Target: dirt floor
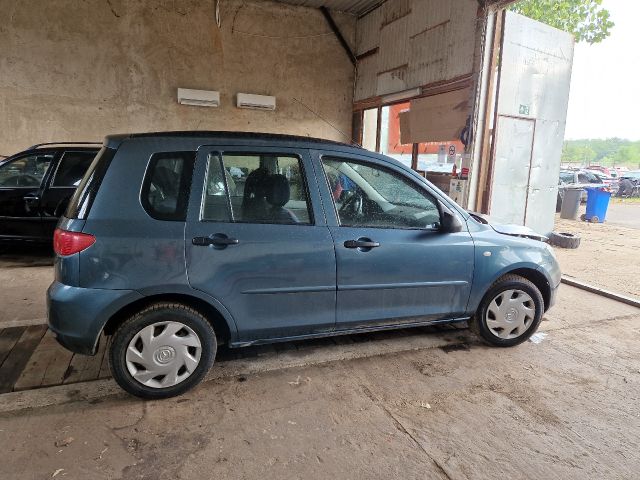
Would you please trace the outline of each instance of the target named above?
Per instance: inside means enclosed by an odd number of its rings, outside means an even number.
[[[161,402],[144,402],[126,395],[109,379],[0,395],[0,478],[14,479],[209,479],[444,478],[452,479],[587,478],[634,479],[640,470],[640,361],[637,354],[640,337],[640,309],[562,285],[557,304],[545,317],[537,343],[531,341],[512,349],[485,348],[468,330],[378,333],[364,339],[304,342],[294,348],[259,348],[250,358],[228,359],[216,364],[203,384],[183,397]],[[556,250],[565,273],[630,295],[640,291],[633,255],[640,250],[638,230],[615,225],[560,221],[557,228],[582,234],[582,246],[577,250]],[[52,277],[49,251],[5,251],[0,257],[0,282],[3,286],[1,327],[41,323],[45,315],[44,292]]]
[[[581,243],[578,249],[555,249],[558,258],[564,275],[570,276],[603,288],[640,298],[640,229],[640,203],[631,205],[621,204],[625,208],[629,207],[633,214],[638,216],[638,228],[619,225],[608,221],[604,223],[590,223],[579,220],[562,220],[557,214],[555,231],[575,233],[581,235]],[[613,209],[622,217],[620,213],[620,204],[615,204]],[[630,215],[624,218],[636,218]]]
[[[606,222],[610,224],[632,228],[636,229],[640,229],[640,198],[622,199],[613,197],[610,202],[606,217]]]
[[[0,318],[0,328],[16,325],[40,323],[46,322],[46,312],[45,293],[53,278],[53,259],[51,249],[42,247],[0,247],[0,285],[2,289],[1,301],[2,311]]]
[[[529,342],[512,349],[485,348],[466,333],[460,339],[438,344],[436,333],[434,346],[411,351],[389,351],[383,339],[377,355],[341,360],[334,352],[350,347],[319,348],[307,358],[259,358],[243,364],[244,372],[215,377],[183,397],[161,402],[143,402],[121,393],[102,381],[59,387],[57,405],[29,408],[47,389],[4,395],[0,400],[4,413],[0,414],[0,461],[4,478],[19,479],[53,478],[84,479],[312,478],[475,478],[636,478],[640,467],[640,420],[637,407],[640,396],[640,363],[636,354],[640,335],[640,310],[563,285],[557,307],[549,312],[541,330],[547,335],[539,343]]]

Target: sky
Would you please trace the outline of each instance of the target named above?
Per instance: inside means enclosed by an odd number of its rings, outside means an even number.
[[[603,6],[608,9],[615,24],[609,37],[599,44],[590,45],[584,42],[576,44],[575,50],[565,139],[606,138],[617,137],[640,141],[640,0],[603,0]]]

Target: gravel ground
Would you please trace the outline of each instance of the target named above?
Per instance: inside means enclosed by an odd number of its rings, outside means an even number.
[[[603,288],[640,298],[640,233],[638,229],[617,225],[609,222],[592,224],[586,222],[560,219],[557,214],[555,231],[575,233],[581,235],[581,243],[578,249],[568,249],[556,248],[555,250],[564,274]],[[635,206],[640,213],[640,204]]]

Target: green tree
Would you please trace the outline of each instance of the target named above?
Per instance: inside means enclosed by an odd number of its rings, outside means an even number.
[[[585,41],[591,44],[600,42],[609,36],[614,24],[610,19],[610,12],[602,7],[602,0],[521,0],[511,6],[510,9],[525,16],[573,34],[577,42]]]

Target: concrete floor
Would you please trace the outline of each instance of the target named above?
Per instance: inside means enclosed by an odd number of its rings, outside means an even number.
[[[309,479],[344,478],[636,478],[640,468],[640,361],[637,346],[640,339],[640,310],[562,285],[557,305],[546,315],[540,343],[529,342],[512,349],[485,348],[466,330],[394,335],[387,333],[356,343],[310,342],[295,351],[269,350],[254,357],[217,363],[204,383],[185,396],[161,402],[144,402],[123,394],[111,379],[0,395],[0,478],[23,479],[57,478],[193,479],[212,478]],[[0,255],[0,281],[4,286],[1,326],[39,322],[44,316],[44,290],[52,278],[48,251],[12,251]]]
[[[548,335],[539,343],[528,342],[516,348],[498,349],[481,346],[466,330],[452,338],[437,333],[417,350],[405,351],[383,338],[360,355],[354,345],[319,347],[302,356],[264,356],[242,361],[226,375],[215,365],[209,380],[183,397],[161,402],[143,402],[121,393],[109,380],[9,394],[0,398],[0,462],[4,478],[23,479],[49,478],[57,471],[60,478],[194,479],[211,478],[514,478],[634,478],[640,470],[640,361],[636,353],[640,335],[640,310],[563,285],[558,305],[549,312],[541,330]]]

